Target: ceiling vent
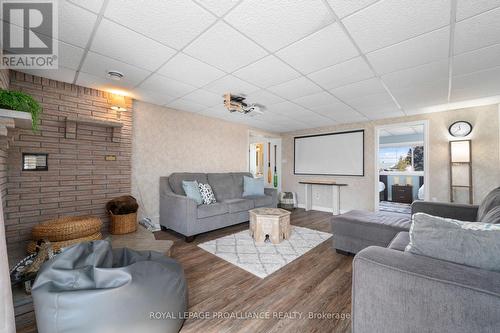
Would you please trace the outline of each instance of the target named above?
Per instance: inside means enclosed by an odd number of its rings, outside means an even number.
[[[107,73],[108,77],[114,80],[118,80],[117,81],[121,80],[124,76],[124,74],[118,71],[112,70],[108,70]]]

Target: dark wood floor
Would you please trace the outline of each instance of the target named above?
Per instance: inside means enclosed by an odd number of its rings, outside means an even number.
[[[172,233],[162,231],[155,233],[157,239],[170,239],[175,241],[172,251],[172,257],[176,259],[183,265],[188,282],[189,294],[189,311],[195,315],[204,312],[209,312],[213,318],[213,312],[240,317],[234,318],[187,319],[181,333],[203,332],[349,332],[350,328],[352,257],[336,254],[332,248],[330,239],[266,278],[261,279],[230,263],[202,250],[197,244],[249,228],[248,222],[197,236],[193,243],[185,243],[181,237]],[[299,209],[292,213],[291,220],[292,224],[322,231],[330,232],[329,220],[332,214]],[[270,315],[271,319],[241,319],[255,315],[264,316]],[[309,318],[310,313],[323,318]],[[348,319],[336,319],[340,316]]]

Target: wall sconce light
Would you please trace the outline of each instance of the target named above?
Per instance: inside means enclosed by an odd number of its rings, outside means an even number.
[[[110,99],[111,109],[120,112],[127,111],[126,103],[125,100],[125,96],[121,95],[113,94],[112,93]]]
[[[469,140],[462,140],[460,141],[451,141],[450,144],[450,153],[451,163],[470,163],[471,161],[471,141]]]

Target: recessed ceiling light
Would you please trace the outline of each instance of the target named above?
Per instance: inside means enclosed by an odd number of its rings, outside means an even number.
[[[121,80],[124,76],[124,74],[118,71],[112,70],[108,70],[107,73],[108,77],[114,80]]]

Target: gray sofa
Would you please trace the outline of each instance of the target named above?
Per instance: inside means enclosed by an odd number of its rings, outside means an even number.
[[[249,217],[249,210],[260,207],[276,207],[278,202],[277,189],[265,188],[265,196],[243,197],[243,176],[253,177],[250,173],[174,173],[167,177],[160,177],[160,224],[163,230],[171,229],[185,236],[187,241],[192,241],[195,235],[213,230],[248,221]],[[182,185],[183,180],[196,181],[210,184],[216,197],[217,203],[208,205],[197,205],[195,201],[186,197]]]
[[[417,255],[403,251],[409,242],[409,232],[399,232],[387,247],[371,246],[364,249],[355,256],[353,263],[352,298],[352,333],[403,332],[500,332],[500,272],[492,271],[471,267],[429,257]],[[490,208],[500,205],[500,187],[489,194],[483,203],[479,206],[426,202],[415,202],[412,206],[412,213],[422,212],[438,216],[478,222]]]

